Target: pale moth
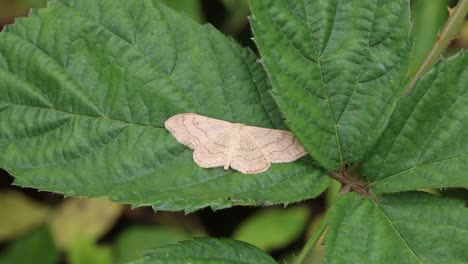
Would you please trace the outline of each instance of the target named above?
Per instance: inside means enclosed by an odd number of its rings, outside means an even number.
[[[194,150],[193,154],[193,158],[196,164],[203,168],[223,167],[226,171],[229,167],[244,174],[254,174],[264,172],[270,167],[271,163],[285,163],[294,161],[307,154],[307,153],[300,143],[292,133],[288,131],[250,126],[243,124],[229,122],[191,113],[183,113],[172,116],[165,123],[165,127],[175,138],[179,142]]]

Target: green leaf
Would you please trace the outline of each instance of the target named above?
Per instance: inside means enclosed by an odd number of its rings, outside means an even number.
[[[46,221],[50,212],[50,208],[42,204],[38,203],[24,195],[23,193],[11,191],[0,192],[0,241],[8,240],[23,235]]]
[[[246,242],[264,250],[274,250],[285,246],[292,242],[300,236],[306,225],[309,217],[309,211],[307,207],[299,206],[285,209],[276,208],[266,209],[252,216],[239,225],[239,226],[232,236],[233,239]]]
[[[59,262],[59,251],[55,246],[52,237],[47,228],[42,227],[22,238],[15,241],[2,252],[0,254],[0,264],[24,264],[28,263],[41,264],[55,264]]]
[[[70,264],[110,264],[114,263],[112,256],[112,252],[111,247],[107,246],[102,246],[95,244],[94,240],[77,237],[73,242],[68,253],[68,259]]]
[[[433,46],[441,29],[448,17],[448,5],[447,0],[434,1],[414,0],[411,3],[412,18],[414,22],[413,27],[414,44],[410,76],[413,76],[417,71],[419,67],[429,53]]]
[[[445,60],[440,61],[430,73],[416,85],[412,93],[400,102],[386,130],[369,159],[364,165],[365,173],[372,182],[371,186],[374,193],[391,192],[424,188],[455,187],[463,187],[468,186],[468,179],[466,172],[468,165],[468,132],[467,128],[468,120],[468,62],[468,56],[466,52]]]
[[[286,122],[315,160],[328,169],[335,169],[339,164],[359,162],[372,147],[383,130],[404,86],[411,51],[410,26],[410,14],[407,0],[378,1],[342,0],[296,0],[288,1],[266,0],[251,0],[252,15],[251,20],[253,31],[265,66],[269,74],[273,88],[273,96],[286,118]]]
[[[421,192],[411,192],[385,196],[382,200],[376,202],[353,193],[342,196],[339,200],[331,219],[325,243],[326,243],[325,262],[330,264],[337,263],[428,263],[468,263],[468,242],[466,238],[468,233],[468,210],[462,201],[448,199]]]
[[[143,255],[143,251],[149,248],[155,248],[173,244],[179,241],[190,238],[188,235],[182,232],[170,229],[165,227],[137,226],[133,226],[121,232],[116,242],[115,249],[116,263],[124,263],[141,258]]]
[[[269,93],[266,77],[253,52],[243,48],[208,25],[202,26],[175,13],[156,1],[124,0],[57,0],[49,3],[49,8],[32,11],[31,17],[19,20],[0,34],[0,155],[0,166],[8,170],[15,178],[15,184],[77,196],[107,196],[118,202],[129,203],[135,206],[151,205],[160,210],[184,210],[188,212],[208,206],[218,209],[240,204],[252,205],[261,204],[287,203],[317,196],[327,187],[328,180],[322,171],[305,161],[274,165],[265,173],[247,177],[231,170],[198,168],[192,160],[192,151],[176,141],[164,127],[164,121],[172,115],[183,112],[192,112],[230,121],[265,127],[284,128],[282,118]]]
[[[226,239],[199,238],[192,241],[185,241],[178,244],[159,248],[145,253],[145,257],[139,261],[131,262],[131,264],[151,264],[168,263],[175,264],[179,263],[206,264],[242,264],[277,264],[274,260],[264,252],[253,246],[242,242]]]
[[[203,22],[204,19],[200,1],[198,0],[159,0],[162,2],[175,10],[187,15],[193,19],[198,22]]]
[[[65,249],[69,249],[78,238],[85,240],[96,241],[112,228],[122,213],[123,209],[123,205],[112,203],[108,200],[103,198],[87,199],[89,198],[67,198],[57,209],[51,218],[50,223],[51,229],[55,240],[60,248]]]

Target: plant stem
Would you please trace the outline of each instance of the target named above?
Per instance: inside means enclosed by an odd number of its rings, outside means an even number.
[[[321,221],[314,231],[311,237],[304,247],[301,252],[296,259],[295,258],[294,264],[304,264],[305,258],[309,255],[311,250],[313,249],[315,245],[326,229],[328,222],[329,219],[334,206],[330,208],[329,208],[327,213],[326,213]]]
[[[468,12],[468,0],[460,0],[454,8],[452,13],[449,17],[447,21],[441,31],[433,47],[423,62],[419,67],[415,75],[411,77],[411,79],[406,87],[405,86],[404,95],[409,94],[417,81],[423,77],[426,72],[430,69],[444,51],[452,39],[459,31],[462,25],[463,25],[464,19]]]

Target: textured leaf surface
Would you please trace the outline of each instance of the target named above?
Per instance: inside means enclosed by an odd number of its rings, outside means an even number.
[[[364,165],[365,173],[373,182],[371,186],[374,193],[385,192],[393,192],[423,188],[456,187],[468,187],[468,114],[468,54],[465,52],[449,59],[441,61],[423,80],[419,82],[411,94],[402,100],[392,117],[388,127],[379,142],[375,151]]]
[[[325,262],[330,264],[337,263],[436,263],[468,263],[468,242],[466,238],[468,234],[468,210],[462,201],[448,199],[421,192],[412,192],[385,196],[378,204],[352,192],[340,198],[337,204],[329,226],[327,236],[325,241],[326,245]]]
[[[130,263],[133,264],[158,264],[167,263],[176,264],[180,263],[205,264],[213,264],[217,263],[222,264],[275,264],[276,262],[264,252],[253,246],[242,242],[226,239],[220,239],[202,238],[191,241],[184,241],[176,245],[172,245],[149,251],[145,253],[146,256],[141,260]]]
[[[265,250],[272,250],[284,247],[291,243],[300,236],[306,225],[309,215],[309,211],[307,207],[296,206],[298,207],[286,208],[276,208],[266,209],[250,217],[243,222],[239,226],[232,236],[233,239],[246,242]]]
[[[116,263],[120,264],[139,259],[142,257],[145,250],[165,246],[170,244],[174,244],[179,241],[182,240],[190,239],[189,235],[180,231],[170,229],[166,227],[140,226],[133,226],[121,232],[116,242],[115,249]]]
[[[342,0],[295,0],[289,1],[267,0],[251,0],[252,14],[251,21],[255,37],[265,66],[269,74],[273,88],[273,95],[280,108],[285,115],[287,123],[311,155],[327,169],[335,169],[339,163],[355,163],[361,160],[382,132],[402,90],[411,52],[410,39],[409,7],[407,0],[378,1]]]
[[[47,228],[43,227],[15,241],[9,246],[4,249],[0,254],[0,264],[24,264],[28,263],[43,264],[57,264],[59,261],[60,253],[54,244],[53,239]]]
[[[139,205],[152,205],[159,210],[195,210],[202,207],[224,208],[237,204],[266,204],[291,202],[316,196],[326,188],[328,181],[323,173],[305,161],[273,166],[268,172],[253,177],[220,169],[203,169],[196,166],[192,159],[192,151],[178,143],[164,128],[163,122],[172,115],[183,112],[192,112],[224,120],[258,126],[283,128],[282,119],[267,90],[266,77],[252,52],[239,46],[208,25],[202,26],[173,12],[156,1],[92,0],[58,0],[50,3],[50,8],[33,11],[32,17],[19,20],[0,34],[0,156],[0,165],[16,177],[15,184],[77,196],[108,196],[117,201]]]

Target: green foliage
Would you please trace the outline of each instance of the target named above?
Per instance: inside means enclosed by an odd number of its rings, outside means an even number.
[[[232,237],[233,239],[246,242],[265,250],[271,250],[280,248],[285,246],[292,242],[300,236],[306,225],[309,217],[309,210],[305,207],[298,206],[286,209],[272,208],[274,209],[266,209],[254,215],[243,222],[234,233]]]
[[[239,205],[256,205],[285,204],[315,197],[324,191],[330,183],[325,171],[342,181],[366,181],[367,192],[341,194],[333,207],[335,188],[330,191],[327,205],[331,210],[295,262],[301,264],[327,228],[325,259],[326,263],[468,263],[467,209],[463,202],[414,191],[425,188],[467,187],[468,121],[468,56],[466,51],[441,61],[406,95],[412,52],[409,2],[405,0],[371,1],[349,0],[251,0],[251,23],[264,68],[251,50],[243,48],[208,25],[200,25],[172,11],[155,0],[52,0],[46,9],[34,10],[29,18],[19,20],[0,34],[0,164],[14,176],[16,184],[76,196],[106,196],[115,201],[139,206],[148,205],[157,210],[183,210],[190,212],[207,206],[218,209]],[[198,168],[192,160],[192,151],[177,142],[164,128],[163,123],[168,117],[181,112],[192,112],[233,122],[272,128],[292,129],[314,160],[306,158],[289,164],[275,164],[267,172],[256,175],[242,175],[231,170]],[[146,253],[144,258],[132,263],[274,263],[273,259],[254,246],[232,240],[204,238],[160,247]],[[267,231],[276,221],[299,228],[303,223],[304,213],[288,213],[287,217],[298,217],[285,220],[280,212],[265,215],[234,236],[267,249],[292,238],[290,229]],[[269,244],[244,238],[257,231],[275,233]],[[85,245],[76,252],[98,253],[104,262],[109,254]],[[148,247],[162,246],[141,238]],[[289,233],[281,238],[281,230]]]
[[[193,19],[198,22],[202,22],[203,20],[202,15],[201,4],[199,0],[175,0],[177,1],[171,0],[159,0],[164,3],[170,7],[181,12],[181,13],[185,14]]]
[[[79,198],[69,198],[62,203],[55,211],[52,216],[50,222],[51,229],[58,246],[62,249],[69,249],[75,242],[77,238],[86,243],[89,241],[95,242],[110,230],[121,214],[123,209],[123,205],[109,202],[109,200],[102,198],[87,199]]]
[[[172,230],[168,228],[162,227],[140,226],[133,226],[124,231],[119,237],[116,242],[115,253],[116,258],[115,263],[124,263],[141,258],[145,249],[154,248],[165,246],[170,244],[174,244],[180,240],[189,239],[188,235],[179,231]]]
[[[302,1],[251,0],[252,14],[251,21],[256,43],[259,48],[263,63],[270,76],[273,96],[286,118],[287,123],[314,159],[327,169],[335,169],[338,165],[358,163],[372,147],[384,129],[389,117],[403,90],[411,53],[411,45],[408,0],[382,1],[363,1],[359,0],[347,1]]]
[[[422,0],[411,0],[412,8],[411,7],[412,14],[412,18],[414,21],[413,27],[414,45],[412,59],[411,71],[410,76],[414,75],[425,58],[433,46],[444,23],[448,17],[447,0],[433,1],[430,2]]]
[[[184,210],[188,212],[207,206],[217,209],[238,205],[251,205],[287,203],[317,196],[327,187],[328,180],[322,171],[305,161],[274,165],[268,172],[250,177],[220,168],[208,170],[196,167],[192,159],[192,151],[178,143],[164,128],[163,123],[168,117],[181,112],[193,112],[231,121],[266,127],[284,127],[281,116],[267,90],[266,76],[251,50],[241,47],[209,26],[201,26],[177,14],[155,1],[92,0],[82,1],[65,0],[50,2],[47,9],[35,10],[30,18],[19,20],[0,35],[0,92],[3,96],[0,100],[0,165],[16,177],[16,184],[57,192],[72,196],[108,196],[119,202],[130,203],[135,206],[150,205],[159,210]]]
[[[372,200],[352,193],[342,196],[338,202],[330,223],[326,241],[325,263],[465,263],[468,259],[468,241],[466,235],[468,231],[468,210],[461,201],[447,199],[421,192],[410,192],[385,196],[379,201]]]
[[[0,254],[0,264],[23,264],[27,263],[44,264],[56,264],[59,260],[59,252],[55,245],[52,236],[46,227],[42,227],[30,234],[13,242],[13,243]]]
[[[468,53],[462,53],[447,60],[442,60],[423,80],[418,83],[412,93],[401,101],[393,115],[387,129],[369,159],[365,164],[365,174],[372,182],[372,188],[375,193],[392,192],[425,188],[456,187],[468,186],[468,179],[466,172],[468,165],[468,132],[467,128],[468,120],[468,78]]]
[[[112,252],[110,246],[102,246],[95,244],[94,240],[83,238],[78,238],[73,241],[68,252],[68,259],[70,264],[110,264],[114,263],[112,257]]]
[[[130,263],[133,264],[152,264],[167,263],[180,264],[184,263],[201,264],[238,264],[242,263],[247,264],[275,264],[276,262],[269,256],[257,248],[245,243],[226,239],[201,238],[191,241],[185,241],[176,245],[172,245],[146,252],[144,259]]]

